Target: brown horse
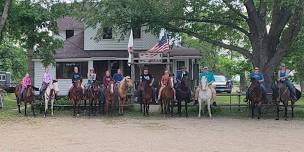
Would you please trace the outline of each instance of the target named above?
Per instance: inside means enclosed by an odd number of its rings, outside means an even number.
[[[260,85],[259,81],[258,81],[254,79],[252,79],[251,82],[251,84],[248,89],[248,98],[249,102],[252,112],[252,118],[254,118],[254,111],[257,106],[258,109],[258,119],[260,119],[261,113],[261,108],[263,100],[263,94],[262,89]]]
[[[287,115],[288,101],[291,101],[291,103],[292,117],[294,117],[294,105],[296,101],[297,100],[291,100],[290,90],[288,88],[286,84],[286,83],[279,81],[278,82],[276,81],[273,88],[273,98],[276,105],[277,113],[276,120],[279,120],[279,113],[280,109],[279,109],[281,101],[283,103],[284,107],[284,115],[286,121],[287,119]]]
[[[165,113],[166,114],[170,112],[170,103],[171,105],[171,116],[173,116],[173,112],[174,100],[174,92],[172,88],[172,83],[167,83],[169,84],[165,86],[162,91],[160,97],[161,113]]]
[[[133,86],[133,82],[129,76],[127,76],[119,83],[118,92],[119,108],[119,114],[123,114],[125,112],[123,111],[124,105],[125,103],[127,98],[127,94],[128,88],[134,87]]]
[[[152,93],[152,87],[150,85],[151,81],[144,81],[146,82],[142,82],[140,88],[141,86],[142,98],[143,108],[144,116],[147,115],[149,115],[149,106],[152,101],[153,94]]]
[[[19,93],[22,87],[22,84],[18,84],[20,85],[16,86],[15,90],[15,94],[17,102],[18,109],[19,113],[21,113],[20,106],[21,102],[24,102],[25,110],[25,116],[27,116],[27,104],[31,104],[31,108],[33,115],[34,116],[35,116],[34,107],[33,103],[34,97],[33,89],[38,90],[36,89],[40,90],[39,89],[32,86],[29,86],[24,90],[23,95],[22,97],[18,97],[21,96]]]
[[[105,102],[104,111],[108,116],[109,110],[109,106],[111,106],[111,110],[114,104],[114,82],[112,81],[110,81],[109,85],[105,90]]]
[[[91,86],[86,92],[86,99],[90,100],[89,101],[89,117],[91,114],[91,112],[92,114],[94,109],[94,116],[96,116],[97,110],[97,105],[99,98],[99,93],[100,93],[99,89],[100,89],[98,84],[97,81],[94,81],[91,85]],[[85,104],[86,106],[86,101]]]
[[[73,87],[70,89],[69,94],[69,100],[72,102],[74,111],[73,114],[73,116],[76,116],[76,107],[77,109],[77,116],[79,116],[80,110],[80,101],[82,100],[83,94],[83,90],[81,86],[82,82],[81,80],[78,80],[73,83]]]

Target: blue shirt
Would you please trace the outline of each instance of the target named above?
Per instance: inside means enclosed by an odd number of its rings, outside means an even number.
[[[74,82],[78,80],[81,80],[81,77],[80,73],[75,73],[74,71],[71,76],[72,80],[72,82]]]
[[[115,83],[118,82],[122,81],[123,79],[123,78],[122,74],[115,73],[113,76],[113,79]]]
[[[287,71],[282,70],[279,70],[278,74],[279,72],[279,75],[280,78],[285,78],[285,80],[288,80],[288,76],[286,72]]]
[[[208,84],[209,83],[213,81],[215,81],[214,74],[212,72],[208,71],[206,72],[204,71],[199,73],[199,76],[200,80],[203,76],[207,77]]]
[[[254,72],[250,74],[250,78],[253,79],[257,80],[258,81],[264,81],[264,77],[262,73],[259,72],[257,73]]]

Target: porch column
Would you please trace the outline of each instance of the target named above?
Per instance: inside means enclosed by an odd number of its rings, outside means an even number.
[[[93,67],[93,60],[89,60],[88,63],[88,69],[94,68]]]

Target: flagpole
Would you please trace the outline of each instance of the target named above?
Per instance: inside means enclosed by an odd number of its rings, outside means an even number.
[[[134,57],[134,52],[132,52],[131,55],[131,78],[134,83],[135,81],[135,70]]]

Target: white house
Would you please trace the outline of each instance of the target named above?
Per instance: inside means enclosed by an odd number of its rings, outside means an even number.
[[[60,87],[60,95],[67,95],[69,86],[71,83],[70,75],[74,66],[78,66],[83,77],[83,78],[87,78],[87,73],[89,68],[94,67],[97,74],[97,80],[101,80],[106,70],[110,70],[113,75],[119,67],[123,71],[124,75],[130,75],[130,68],[127,63],[128,57],[127,44],[128,46],[128,38],[120,41],[120,33],[113,31],[109,28],[104,28],[104,33],[100,41],[96,41],[94,38],[96,34],[97,30],[89,27],[85,28],[85,25],[72,17],[60,17],[57,21],[59,30],[59,37],[64,40],[64,47],[56,50],[55,58],[56,66],[50,67],[50,72],[53,77],[59,81]],[[200,54],[198,50],[181,47],[174,47],[170,52],[170,57],[161,59],[160,62],[152,62],[145,65],[149,67],[151,73],[155,76],[156,80],[159,80],[162,72],[168,62],[167,59],[170,59],[170,69],[175,72],[179,67],[183,66],[187,67],[193,80],[195,78],[197,70],[197,61],[200,57]],[[145,32],[144,28],[142,27],[137,29],[133,29],[134,41],[134,52],[139,53],[144,52],[154,46],[158,41],[158,36]],[[34,59],[34,85],[40,85],[43,72],[44,72],[44,68],[39,59]],[[138,80],[141,67],[141,57],[135,54],[135,58],[134,59],[137,64],[135,68],[135,80]],[[167,62],[167,63],[160,63],[162,62]]]

